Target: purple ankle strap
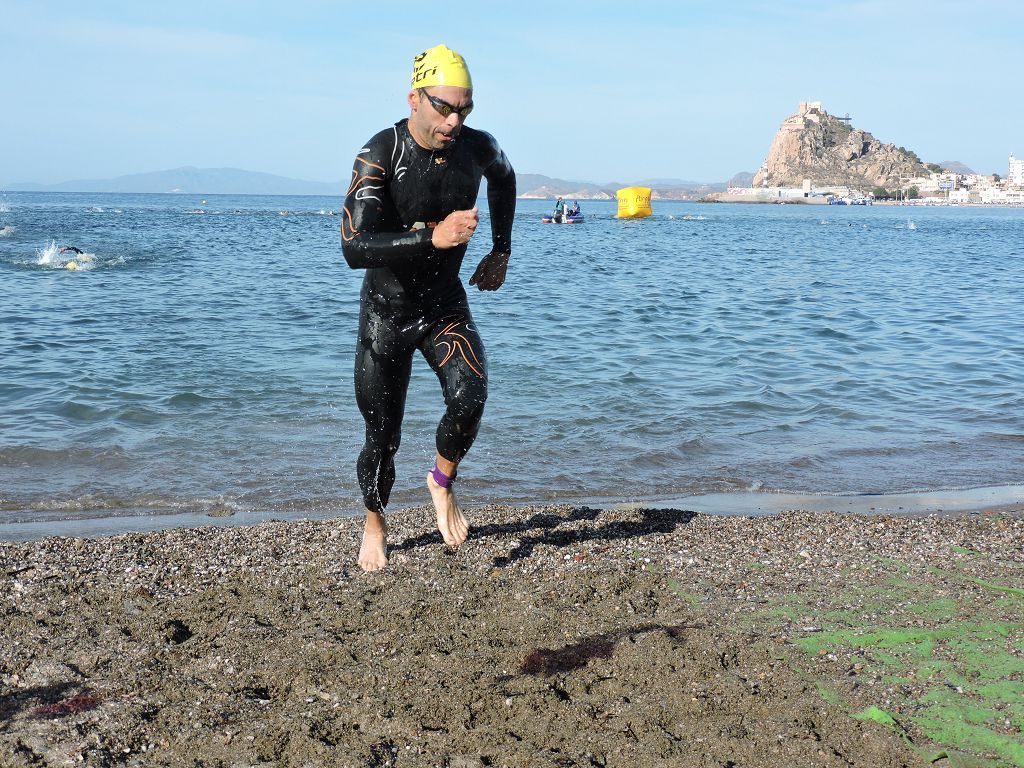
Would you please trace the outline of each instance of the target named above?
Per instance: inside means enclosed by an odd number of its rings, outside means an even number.
[[[435,481],[440,487],[447,488],[454,482],[457,472],[453,472],[451,476],[444,474],[435,464],[434,468],[430,471]]]

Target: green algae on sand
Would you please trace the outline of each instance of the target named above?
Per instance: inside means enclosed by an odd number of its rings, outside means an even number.
[[[930,742],[942,749],[929,760],[945,758],[956,768],[1024,766],[1024,623],[1020,608],[1024,590],[1010,583],[1019,575],[1016,562],[1004,562],[981,575],[961,565],[966,558],[977,562],[980,553],[964,548],[951,548],[956,561],[949,567],[920,569],[888,557],[873,557],[880,567],[874,583],[853,581],[846,590],[777,596],[757,614],[769,624],[794,620],[817,627],[793,635],[793,644],[815,660],[849,660],[853,682],[841,690],[818,684],[824,700],[847,711],[854,718],[876,722],[911,740],[911,732],[920,743]],[[881,705],[883,696],[899,709],[898,715]]]

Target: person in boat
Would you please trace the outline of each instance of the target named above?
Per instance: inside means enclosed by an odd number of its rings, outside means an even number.
[[[504,152],[491,134],[464,125],[473,107],[474,89],[464,58],[440,44],[414,57],[411,87],[407,94],[410,116],[374,135],[356,156],[340,224],[343,255],[350,268],[365,270],[360,297],[360,316],[355,358],[355,397],[365,423],[365,441],[355,468],[367,515],[357,563],[366,571],[379,571],[388,564],[385,511],[395,478],[394,457],[399,447],[404,408],[414,354],[419,350],[441,382],[446,409],[437,429],[435,465],[425,478],[444,543],[457,548],[468,538],[469,525],[453,494],[457,469],[477,435],[487,395],[487,370],[483,344],[470,310],[459,270],[479,221],[476,200],[482,178],[486,178],[492,249],[478,264],[468,283],[483,291],[497,291],[505,282],[516,201],[516,175]]]
[[[552,218],[556,222],[561,222],[565,214],[565,204],[562,197],[558,196],[556,201]]]
[[[573,201],[573,205],[569,208],[567,216],[571,217],[575,217],[579,216],[580,212],[580,207],[578,201]]]

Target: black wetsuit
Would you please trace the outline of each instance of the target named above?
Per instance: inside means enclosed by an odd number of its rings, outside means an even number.
[[[467,245],[442,250],[432,247],[432,228],[454,211],[474,208],[482,176],[488,179],[488,198],[494,251],[509,252],[515,204],[515,174],[493,136],[464,126],[452,146],[432,152],[417,145],[404,120],[374,136],[357,155],[341,221],[342,246],[345,259],[352,269],[366,269],[360,300],[361,312],[355,364],[355,398],[365,421],[365,443],[357,462],[357,474],[367,510],[384,511],[395,478],[394,456],[399,447],[402,418],[414,351],[419,349],[440,379],[446,407],[436,434],[437,452],[445,458],[458,463],[469,449],[477,433],[487,394],[486,364],[483,346],[472,319],[459,273]]]

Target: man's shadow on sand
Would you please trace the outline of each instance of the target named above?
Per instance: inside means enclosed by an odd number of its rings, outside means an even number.
[[[15,690],[4,696],[0,696],[0,724],[13,719],[18,714],[28,710],[31,719],[56,719],[94,709],[103,701],[99,696],[89,692],[88,688],[77,682],[56,682],[20,690]]]
[[[612,541],[673,532],[680,524],[686,525],[696,516],[696,512],[676,509],[638,509],[641,519],[629,521],[614,521],[601,525],[576,528],[559,528],[573,523],[594,522],[604,510],[578,506],[568,516],[546,513],[538,513],[522,521],[474,526],[471,530],[470,539],[479,539],[494,536],[518,536],[519,542],[508,555],[496,557],[493,562],[495,567],[504,567],[515,561],[530,557],[535,547],[541,545],[564,547],[592,540]],[[392,551],[408,550],[427,545],[443,543],[438,532],[432,531],[391,546]]]

